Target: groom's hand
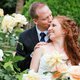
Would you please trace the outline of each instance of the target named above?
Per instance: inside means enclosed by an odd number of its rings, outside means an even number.
[[[34,48],[34,50],[38,48],[43,45],[46,45],[48,43],[46,42],[39,42],[39,44],[38,42]]]

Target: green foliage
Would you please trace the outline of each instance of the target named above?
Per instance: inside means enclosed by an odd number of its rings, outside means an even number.
[[[80,0],[64,0],[66,1],[62,0],[28,0],[30,1],[26,1],[26,3],[23,9],[23,13],[30,21],[31,19],[28,12],[30,6],[32,2],[38,1],[41,2],[47,3],[47,4],[50,8],[52,10],[53,16],[60,15],[65,15],[71,17],[73,19],[80,25],[80,20],[79,22],[80,18],[79,15],[80,17],[80,4],[79,6]]]
[[[9,51],[7,52],[14,51],[15,51],[16,44],[18,39],[18,37],[20,33],[21,31],[22,33],[21,29],[17,29],[19,30],[15,30],[13,33],[5,34],[7,33],[3,33],[3,31],[0,31],[0,49],[2,49],[6,52]]]
[[[22,76],[24,72],[20,73],[15,72],[14,68],[15,67],[15,64],[14,63],[18,61],[18,60],[22,60],[24,58],[19,56],[14,56],[10,53],[4,53],[4,59],[1,63],[0,61],[0,80],[21,80],[22,78]],[[13,63],[14,65],[14,66],[13,68]]]

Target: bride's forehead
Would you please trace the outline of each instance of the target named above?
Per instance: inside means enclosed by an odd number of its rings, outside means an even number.
[[[52,22],[52,24],[58,24],[59,22],[60,21],[56,18],[54,18]]]

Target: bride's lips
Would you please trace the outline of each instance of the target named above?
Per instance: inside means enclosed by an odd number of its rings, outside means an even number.
[[[48,33],[49,38],[51,35],[54,35],[54,33]]]
[[[48,33],[49,34],[51,34],[55,32],[53,30],[49,30]]]

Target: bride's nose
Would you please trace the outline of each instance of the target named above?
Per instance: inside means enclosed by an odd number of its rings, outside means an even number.
[[[53,28],[51,24],[49,28],[48,27],[48,32],[52,31]]]

